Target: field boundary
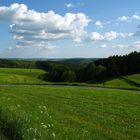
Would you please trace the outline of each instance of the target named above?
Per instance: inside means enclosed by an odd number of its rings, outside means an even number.
[[[89,85],[76,84],[72,83],[73,84],[68,83],[70,84],[60,83],[56,84],[55,82],[55,84],[51,83],[47,84],[22,84],[18,83],[20,84],[0,84],[0,86],[49,86],[64,87],[72,87],[87,88],[97,88],[101,89],[99,88],[104,89],[108,89],[121,90],[136,91],[140,91],[140,89],[130,88],[123,88],[111,87],[103,86]]]

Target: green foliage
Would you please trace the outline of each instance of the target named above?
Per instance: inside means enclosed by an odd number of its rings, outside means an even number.
[[[105,67],[101,65],[97,66],[93,63],[88,64],[85,68],[80,69],[77,73],[77,81],[82,82],[92,81],[96,81],[96,80],[104,78],[104,77],[106,73],[106,68]]]
[[[32,68],[32,69],[36,68],[36,62],[34,61],[18,60],[14,60],[4,59],[0,59],[0,68]]]
[[[140,52],[132,52],[134,53],[130,53],[129,55],[120,56],[116,55],[118,56],[113,56],[108,58],[102,59],[100,59],[96,61],[95,62],[96,65],[102,65],[106,67],[107,69],[107,71],[108,77],[113,76],[129,75],[132,74],[140,73]]]
[[[67,71],[63,72],[63,73],[61,78],[63,82],[74,82],[76,78],[76,75],[74,71],[68,70],[70,71]]]

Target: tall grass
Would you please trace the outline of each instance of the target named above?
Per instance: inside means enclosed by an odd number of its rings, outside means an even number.
[[[5,104],[5,106],[1,105],[0,108],[0,129],[3,134],[11,140],[39,140],[50,139],[50,140],[55,138],[55,132],[53,129],[54,126],[52,122],[52,118],[48,111],[46,106],[38,106],[38,109],[36,109],[36,113],[31,112],[29,113],[28,113],[22,109],[20,104],[14,105]],[[7,99],[6,98],[4,102],[6,102],[8,103]]]

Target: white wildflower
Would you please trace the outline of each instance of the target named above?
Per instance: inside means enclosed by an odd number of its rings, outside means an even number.
[[[21,107],[20,104],[17,104],[17,107]]]
[[[52,135],[54,138],[56,137],[55,132],[53,132]]]
[[[46,125],[42,125],[43,128],[47,128],[47,126]]]

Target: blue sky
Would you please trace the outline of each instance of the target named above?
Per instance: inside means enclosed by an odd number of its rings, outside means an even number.
[[[52,0],[42,0],[38,1],[24,0],[12,0],[8,1],[2,0],[0,2],[0,57],[9,58],[14,58],[18,57],[25,58],[60,58],[83,57],[107,57],[111,55],[119,55],[126,54],[135,50],[140,52],[140,7],[139,9],[140,1],[138,0],[105,0],[107,1],[99,0],[88,1],[86,0],[58,0],[60,1]]]

